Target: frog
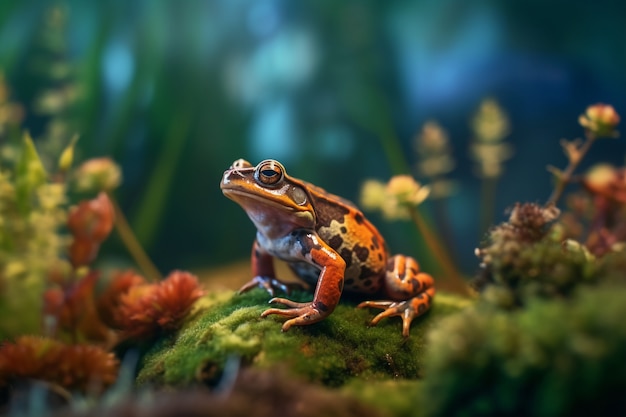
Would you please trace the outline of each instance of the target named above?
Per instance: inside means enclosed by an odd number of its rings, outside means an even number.
[[[358,304],[357,308],[383,309],[369,323],[376,326],[383,318],[398,316],[402,318],[402,335],[407,338],[413,319],[424,314],[430,309],[435,293],[434,278],[421,270],[419,264],[413,257],[400,254],[390,255],[385,241],[377,229],[352,202],[305,181],[289,176],[281,163],[273,159],[263,160],[255,166],[243,159],[236,159],[223,174],[220,185],[223,194],[241,206],[256,228],[256,237],[253,242],[251,255],[252,279],[239,289],[240,294],[259,287],[267,291],[271,297],[269,301],[273,306],[262,312],[261,317],[276,315],[288,318],[282,325],[282,331],[287,331],[294,326],[304,326],[319,322],[331,315],[344,293],[358,296],[366,300]],[[314,289],[312,302],[296,302],[286,298],[274,296],[278,290],[289,295],[294,286],[276,277],[274,258],[284,261],[299,279]]]

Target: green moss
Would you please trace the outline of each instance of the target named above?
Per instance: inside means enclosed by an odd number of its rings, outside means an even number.
[[[491,254],[482,276],[478,281],[478,287],[484,290],[485,298],[489,300],[494,304],[505,308],[522,306],[534,298],[541,298],[550,299],[568,297],[578,286],[592,284],[597,282],[597,268],[594,259],[590,259],[581,251],[566,250],[561,242],[554,240],[550,237],[546,237],[537,242],[528,243],[518,242],[506,246],[508,252]]]
[[[428,415],[624,415],[626,405],[621,394],[626,388],[626,321],[626,288],[612,287],[580,288],[571,299],[555,300],[533,299],[524,309],[508,312],[483,305],[446,318],[430,335],[422,393]]]
[[[346,393],[351,397],[356,398],[364,403],[383,411],[388,415],[398,417],[420,417],[424,415],[424,408],[420,403],[419,393],[423,383],[422,380],[391,380],[377,381],[354,379],[343,387],[342,391]]]
[[[137,380],[139,384],[180,385],[208,379],[219,374],[228,357],[234,355],[241,357],[244,362],[263,368],[270,368],[280,364],[306,379],[330,386],[340,386],[354,377],[376,380],[395,378],[416,379],[421,373],[426,332],[441,318],[457,311],[471,303],[465,299],[443,294],[438,295],[430,312],[413,322],[410,338],[406,339],[401,336],[401,320],[397,318],[387,319],[375,327],[367,326],[375,312],[356,308],[354,303],[342,302],[329,318],[317,324],[293,328],[284,333],[279,330],[284,319],[275,316],[260,318],[260,313],[267,308],[268,295],[259,289],[242,295],[234,295],[230,292],[214,294],[201,300],[198,311],[177,334],[162,339],[151,348],[143,358]],[[290,298],[301,301],[310,300],[311,294],[297,293]]]

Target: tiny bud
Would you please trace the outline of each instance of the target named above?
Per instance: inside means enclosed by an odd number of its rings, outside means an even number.
[[[114,161],[107,157],[91,159],[83,163],[76,171],[76,188],[80,191],[112,191],[120,185],[122,177],[120,168]]]
[[[72,139],[70,143],[63,151],[59,159],[59,168],[61,172],[67,172],[70,168],[73,162],[74,156],[74,148],[79,136],[75,135]]]
[[[614,130],[620,121],[620,117],[612,106],[600,103],[587,107],[585,114],[579,117],[579,124],[598,137],[616,137],[618,133]]]
[[[23,146],[21,158],[19,162],[18,171],[24,178],[27,183],[34,187],[35,187],[44,183],[47,176],[46,171],[40,158],[30,133],[26,131],[23,135]]]
[[[113,206],[106,193],[101,192],[97,197],[91,200],[82,201],[78,206],[72,207],[69,213],[67,224],[75,239],[90,240],[99,243],[105,240],[113,227],[115,215]]]

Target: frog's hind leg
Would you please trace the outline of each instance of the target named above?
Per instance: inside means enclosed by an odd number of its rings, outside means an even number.
[[[425,313],[429,309],[435,293],[434,280],[431,275],[420,271],[418,262],[410,256],[397,255],[388,260],[385,281],[385,292],[392,300],[366,301],[359,304],[358,308],[379,308],[385,310],[374,317],[370,324],[375,325],[385,317],[400,316],[403,321],[403,336],[408,337],[410,325],[413,319]]]

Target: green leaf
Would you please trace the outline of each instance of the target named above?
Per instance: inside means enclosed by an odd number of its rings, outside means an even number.
[[[24,132],[23,137],[23,146],[21,150],[21,154],[16,167],[16,184],[17,202],[19,210],[24,214],[30,210],[33,191],[39,186],[45,183],[47,178],[47,173],[39,156],[31,136],[28,132]]]

